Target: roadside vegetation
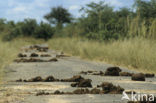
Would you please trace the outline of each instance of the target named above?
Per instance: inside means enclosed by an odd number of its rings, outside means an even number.
[[[57,39],[52,39],[48,41],[48,43],[51,47],[52,48],[56,50],[63,51],[66,53],[67,53],[71,54],[75,56],[79,56],[84,59],[96,61],[109,63],[118,65],[122,66],[127,67],[130,69],[134,69],[143,72],[156,73],[155,67],[156,59],[156,41],[152,41],[144,38],[137,38],[121,40],[113,41],[109,42],[100,42],[86,39],[78,38],[55,38]]]
[[[38,43],[40,43],[43,41],[41,40],[36,40],[32,38],[18,38],[10,42],[5,42],[1,40],[1,36],[0,39],[0,80],[1,82],[3,75],[4,77],[3,70],[5,70],[1,68],[4,68],[10,64],[17,56],[17,55],[19,52],[21,48],[22,47],[26,45]]]
[[[85,59],[100,61],[103,61],[115,64],[120,65],[139,70],[151,72],[156,72],[155,64],[156,62],[156,8],[156,0],[143,1],[145,0],[135,0],[133,7],[129,8],[121,8],[116,10],[111,6],[102,1],[98,3],[92,2],[81,8],[82,16],[78,18],[74,18],[68,11],[67,9],[60,6],[52,8],[50,12],[46,14],[46,12],[44,18],[49,22],[38,22],[34,19],[27,18],[23,21],[16,22],[12,21],[8,21],[5,19],[0,19],[0,57],[0,68],[2,68],[12,61],[15,57],[20,47],[26,45],[26,44],[37,43],[43,40],[48,43],[51,47],[55,49],[64,51],[67,53],[77,56],[79,56]]]

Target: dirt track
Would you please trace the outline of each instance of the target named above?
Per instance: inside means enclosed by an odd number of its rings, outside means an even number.
[[[4,80],[5,84],[1,86],[0,92],[1,91],[2,91],[0,94],[1,98],[0,102],[5,103],[3,100],[8,99],[6,103],[126,103],[126,101],[121,101],[122,94],[103,94],[95,95],[91,94],[79,95],[46,95],[36,96],[36,92],[37,93],[42,91],[52,93],[57,90],[64,91],[68,91],[66,92],[72,91],[75,89],[70,86],[71,82],[31,82],[27,83],[23,82],[14,82],[17,80],[21,78],[22,79],[29,79],[38,76],[40,76],[44,78],[51,75],[59,79],[69,78],[73,76],[73,75],[77,75],[82,71],[88,71],[88,70],[92,71],[96,70],[97,71],[104,71],[109,67],[114,65],[105,64],[101,63],[91,62],[85,61],[78,58],[72,57],[65,57],[61,58],[58,58],[58,62],[45,62],[23,63],[13,63],[8,67],[4,70],[6,75]],[[111,76],[103,76],[89,75],[85,75],[81,74],[82,77],[92,80],[92,84],[94,88],[95,87],[103,82],[110,82],[114,84],[115,85],[119,85],[125,89],[126,91],[133,90],[137,92],[144,93],[155,93],[156,95],[156,78],[146,78],[146,81],[133,81],[132,82],[131,77]],[[131,72],[135,73],[135,71],[131,71],[125,68],[120,67],[122,70],[127,72]],[[49,57],[35,57],[37,58],[41,58],[45,60],[47,60],[51,58]],[[56,52],[49,51],[50,54],[54,56],[56,55]],[[29,51],[28,54],[30,53]]]

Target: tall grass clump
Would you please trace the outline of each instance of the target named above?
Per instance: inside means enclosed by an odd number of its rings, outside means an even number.
[[[104,42],[91,41],[91,40],[76,38],[57,38],[49,40],[49,46],[53,48],[54,49],[63,51],[67,53],[69,53],[75,56],[79,56],[84,59],[94,60],[98,61],[102,61],[115,64],[117,65],[121,65],[141,71],[151,72],[155,72],[156,74],[156,69],[155,65],[156,61],[156,41],[142,38],[137,38],[129,39],[114,41],[108,43]]]
[[[145,38],[156,39],[156,19],[151,19],[153,18],[149,19],[143,19],[138,16],[137,17],[130,20],[128,18],[127,24],[129,24],[128,27],[128,32],[127,34],[131,37],[138,37]]]

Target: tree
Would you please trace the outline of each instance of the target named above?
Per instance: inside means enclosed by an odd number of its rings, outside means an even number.
[[[17,23],[18,26],[20,26],[22,33],[22,35],[27,36],[32,36],[33,35],[35,30],[38,25],[36,20],[34,19],[26,19],[22,22]]]
[[[46,19],[52,24],[55,24],[57,27],[62,28],[62,25],[65,23],[70,23],[71,21],[71,15],[68,11],[68,10],[60,6],[58,7],[52,8],[50,13],[47,14],[43,17]]]
[[[46,40],[50,39],[54,34],[54,32],[55,32],[53,27],[50,26],[52,25],[42,22],[41,22],[39,26],[36,28],[33,36],[36,38],[40,38]]]
[[[0,19],[0,32],[2,32],[4,30],[6,22],[6,19]]]
[[[140,17],[145,18],[156,18],[156,0],[145,1],[143,0],[136,0],[134,6],[136,7],[137,13]]]
[[[120,10],[118,11],[116,11],[116,15],[121,18],[122,17],[126,17],[127,18],[129,16],[133,16],[135,14],[128,8],[123,7],[125,8],[120,8]]]
[[[113,13],[113,8],[107,4],[104,3],[106,2],[101,1],[98,3],[91,2],[91,3],[86,5],[86,7],[84,7],[80,10],[82,11],[86,12],[84,13],[87,14],[86,18],[87,18],[86,22],[89,22],[86,24],[89,24],[88,27],[89,28],[95,31],[92,32],[102,30],[106,25],[110,19],[111,17],[112,19]]]

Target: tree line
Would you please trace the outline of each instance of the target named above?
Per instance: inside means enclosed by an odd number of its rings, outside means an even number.
[[[125,38],[138,37],[148,38],[155,39],[156,37],[156,0],[145,1],[143,0],[135,0],[135,1],[134,5],[130,8],[121,8],[117,10],[116,10],[111,6],[102,1],[98,3],[92,2],[88,4],[80,9],[80,12],[84,12],[82,16],[78,18],[74,18],[69,12],[67,9],[60,6],[52,8],[50,12],[43,17],[49,22],[47,23],[43,22],[37,23],[38,22],[34,19],[25,19],[24,21],[15,23],[14,21],[7,21],[4,19],[0,19],[0,31],[5,33],[4,34],[4,40],[11,40],[17,37],[22,36],[29,36],[37,38],[41,38],[47,40],[53,37],[53,36],[60,37],[71,37],[75,36],[89,38],[87,39],[104,40],[116,40]]]

